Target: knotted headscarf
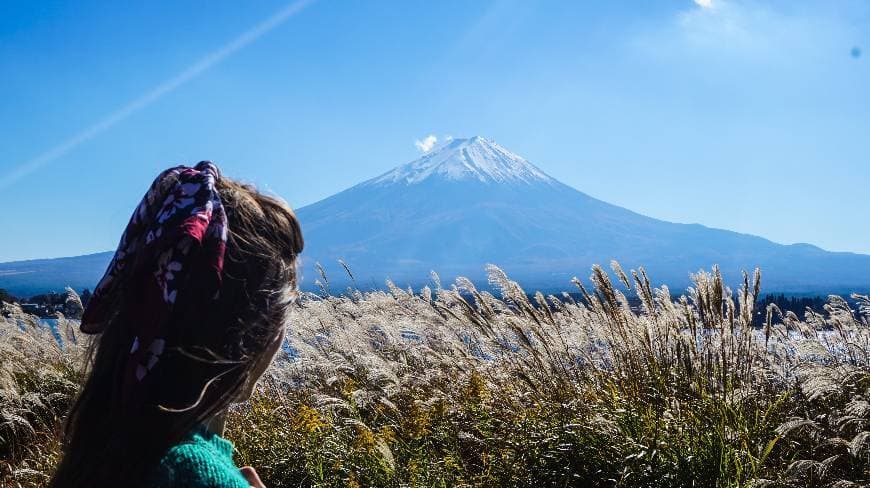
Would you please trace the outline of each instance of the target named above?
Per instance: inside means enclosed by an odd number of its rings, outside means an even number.
[[[221,176],[218,166],[203,160],[194,167],[178,166],[164,171],[156,178],[131,217],[108,269],[96,288],[83,314],[80,331],[90,334],[102,332],[123,303],[125,313],[124,326],[129,328],[132,336],[123,387],[125,395],[147,376],[167,347],[167,338],[172,335],[171,326],[178,302],[184,300],[184,307],[207,310],[219,294],[227,236],[227,218],[216,185]]]

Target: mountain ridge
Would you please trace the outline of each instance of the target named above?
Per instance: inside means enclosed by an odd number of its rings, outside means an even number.
[[[357,275],[376,281],[388,276],[402,283],[421,283],[432,269],[449,275],[464,274],[485,283],[484,265],[491,262],[502,266],[514,277],[538,286],[566,286],[574,275],[585,276],[593,263],[606,264],[616,258],[627,268],[644,266],[656,281],[680,287],[689,284],[688,274],[719,264],[726,276],[736,283],[741,271],[760,266],[778,291],[863,287],[870,283],[870,257],[855,253],[829,252],[813,245],[781,245],[763,237],[693,224],[666,222],[597,199],[541,173],[545,178],[518,180],[525,184],[493,184],[485,178],[456,178],[448,171],[431,171],[440,165],[423,163],[453,158],[454,166],[460,163],[456,144],[477,144],[490,148],[494,143],[480,137],[447,142],[417,159],[296,211],[310,244],[305,253],[307,260],[321,262],[328,267],[339,258],[348,263]],[[792,261],[809,264],[816,272],[805,276],[792,269]],[[536,168],[520,156],[506,158]]]
[[[333,286],[380,287],[388,277],[398,284],[419,286],[427,282],[431,270],[439,272],[447,283],[459,274],[486,285],[485,265],[493,262],[527,286],[551,290],[568,288],[574,276],[588,277],[590,266],[618,260],[625,269],[644,267],[656,283],[667,283],[675,291],[689,285],[689,273],[718,264],[729,283],[739,283],[742,271],[760,267],[764,273],[766,290],[793,293],[857,291],[870,287],[870,256],[856,253],[827,251],[807,243],[779,244],[760,236],[693,224],[666,222],[595,198],[554,179],[522,157],[483,137],[447,140],[415,160],[296,210],[307,241],[301,268],[303,288],[313,289],[317,271],[314,263],[323,263]],[[63,258],[46,262],[0,264],[0,289],[26,285],[32,289],[41,278],[43,285],[53,280],[59,286],[88,282],[92,288],[104,270],[112,253],[102,253],[79,258]],[[351,281],[337,260],[347,262],[355,276]],[[2,273],[25,269],[34,272],[14,275]],[[86,272],[83,266],[99,267]]]

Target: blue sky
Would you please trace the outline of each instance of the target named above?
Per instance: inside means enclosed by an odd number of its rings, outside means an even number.
[[[870,4],[863,0],[822,2],[725,0],[623,1],[382,1],[322,0],[297,4],[277,1],[73,2],[5,0],[0,11],[0,261],[74,255],[113,249],[130,213],[155,174],[169,165],[213,159],[229,174],[278,194],[299,208],[419,156],[414,142],[428,135],[485,136],[524,156],[553,176],[593,196],[666,221],[699,223],[763,236],[782,243],[810,242],[828,249],[870,253],[870,230],[859,218],[870,210],[866,190],[870,181]]]

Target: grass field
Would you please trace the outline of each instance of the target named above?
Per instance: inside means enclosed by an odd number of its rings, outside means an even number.
[[[528,294],[495,267],[488,269],[495,295],[477,289],[465,279],[443,288],[435,275],[431,289],[358,293],[307,295],[295,309],[288,331],[288,354],[275,363],[254,399],[230,412],[227,436],[236,443],[238,463],[254,465],[269,488],[305,486],[623,486],[627,487],[742,486],[848,487],[870,485],[870,298],[854,294],[857,311],[840,297],[831,297],[824,310],[809,311],[802,317],[775,309],[755,310],[761,275],[748,276],[738,291],[727,290],[717,270],[694,275],[694,286],[676,301],[667,287],[654,288],[643,271],[625,274],[614,262],[612,277],[595,267],[590,290],[576,283],[585,299]],[[0,320],[0,486],[42,486],[57,459],[59,425],[81,379],[82,338],[75,339],[75,323],[60,321],[68,346],[62,349],[50,332],[21,313]],[[752,318],[759,313],[767,317],[763,328],[752,328]],[[641,305],[632,309],[625,295],[637,295]]]

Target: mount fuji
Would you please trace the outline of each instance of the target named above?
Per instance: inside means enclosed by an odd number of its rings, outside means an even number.
[[[675,290],[689,283],[689,273],[719,264],[727,280],[736,281],[742,271],[762,267],[767,291],[809,292],[855,291],[870,286],[870,256],[828,252],[809,244],[779,245],[763,238],[691,224],[677,224],[654,219],[596,199],[554,179],[522,157],[483,137],[449,140],[433,148],[422,157],[298,211],[306,239],[307,282],[311,285],[312,262],[321,262],[328,270],[343,271],[333,264],[340,258],[348,264],[358,285],[380,285],[387,276],[399,284],[421,284],[433,269],[447,279],[459,274],[483,281],[485,263],[495,263],[526,285],[550,289],[565,287],[573,276],[587,276],[592,263],[606,265],[614,258],[626,268],[644,266],[656,282],[666,282]],[[327,274],[330,279],[343,278],[343,272]]]
[[[314,263],[323,263],[333,292],[353,282],[360,288],[382,287],[387,277],[400,286],[426,284],[431,270],[437,271],[446,282],[461,274],[484,284],[486,263],[495,263],[527,287],[546,290],[565,289],[573,276],[588,277],[590,266],[618,260],[625,269],[643,266],[656,283],[667,283],[675,292],[689,284],[689,273],[718,264],[728,282],[736,283],[742,270],[763,269],[765,290],[790,293],[845,293],[870,289],[870,255],[830,252],[808,244],[781,245],[763,238],[698,225],[664,222],[596,199],[553,178],[525,159],[483,136],[466,139],[451,139],[434,147],[418,159],[320,201],[297,210],[307,244],[302,257],[302,287],[312,289],[318,276]],[[111,252],[87,256],[0,264],[0,287],[21,295],[57,290],[67,285],[77,289],[94,286],[111,258]],[[353,274],[352,281],[338,263],[343,259]]]

